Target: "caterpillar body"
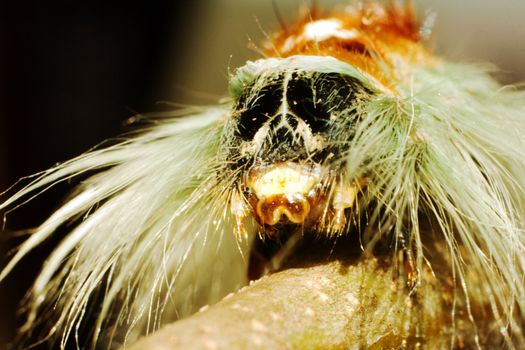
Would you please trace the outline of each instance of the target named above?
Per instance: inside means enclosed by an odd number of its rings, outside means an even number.
[[[1,209],[14,208],[57,183],[94,171],[77,189],[72,196],[31,235],[0,273],[1,281],[26,254],[46,240],[59,228],[74,222],[70,232],[50,255],[32,289],[28,315],[23,334],[47,322],[45,338],[56,337],[65,349],[85,322],[91,321],[88,348],[127,343],[173,319],[194,313],[201,305],[214,303],[247,283],[250,270],[258,270],[248,262],[259,244],[292,235],[321,237],[331,241],[350,235],[357,236],[363,260],[381,251],[406,280],[407,293],[415,293],[423,282],[419,271],[430,266],[440,280],[450,282],[451,323],[460,320],[473,325],[471,334],[451,334],[451,348],[461,348],[458,338],[476,348],[485,348],[493,335],[508,349],[525,347],[524,323],[525,301],[525,179],[525,92],[500,86],[483,67],[448,62],[433,55],[422,43],[422,30],[410,5],[365,3],[327,14],[312,10],[302,20],[274,35],[266,46],[265,57],[238,68],[229,78],[230,101],[216,106],[184,109],[122,142],[90,152],[45,171],[25,187],[4,200]],[[101,302],[89,316],[94,298]],[[464,308],[465,314],[456,313],[454,304]]]

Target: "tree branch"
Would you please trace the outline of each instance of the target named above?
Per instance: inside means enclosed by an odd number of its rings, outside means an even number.
[[[405,283],[394,276],[391,268],[382,268],[374,258],[355,263],[335,261],[285,270],[262,278],[234,294],[228,296],[215,305],[203,309],[195,315],[171,324],[129,346],[128,350],[151,349],[160,350],[193,349],[361,349],[416,348],[424,342],[426,348],[436,349],[450,346],[450,334],[444,325],[450,317],[441,305],[442,291],[438,283],[428,283],[431,275],[423,276],[428,281],[414,293],[409,293]]]

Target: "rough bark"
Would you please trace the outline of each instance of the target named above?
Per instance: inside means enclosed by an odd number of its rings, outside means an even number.
[[[217,304],[203,309],[195,315],[171,324],[129,346],[128,350],[221,349],[415,349],[422,348],[437,349],[450,347],[450,334],[445,325],[450,315],[442,305],[443,293],[439,283],[434,283],[430,274],[422,276],[427,282],[411,293],[402,279],[394,276],[391,268],[384,268],[373,258],[358,262],[331,261],[314,265],[287,269],[262,278],[234,294],[229,295]]]

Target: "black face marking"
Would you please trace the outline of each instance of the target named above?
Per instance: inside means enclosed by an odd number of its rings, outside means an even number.
[[[356,93],[363,90],[362,86],[355,79],[335,73],[319,74],[312,78],[296,77],[289,82],[287,100],[289,101],[291,110],[298,116],[304,120],[314,133],[322,132],[327,130],[329,126],[331,116],[342,109],[347,109],[355,99]]]
[[[248,91],[240,96],[237,106],[243,110],[239,117],[238,124],[238,136],[245,140],[252,140],[256,133],[271,116],[276,114],[278,109],[281,104],[282,92],[283,87],[282,82],[282,78],[277,78],[275,81],[263,87],[256,96],[251,96]]]
[[[259,82],[247,87],[238,99],[235,108],[228,148],[231,153],[228,158],[234,159],[237,166],[253,162],[265,163],[308,160],[321,163],[330,155],[336,155],[341,153],[338,147],[351,138],[351,126],[358,119],[354,108],[360,97],[372,94],[355,78],[336,73],[281,72],[266,80],[262,87]],[[348,133],[342,132],[349,129]]]

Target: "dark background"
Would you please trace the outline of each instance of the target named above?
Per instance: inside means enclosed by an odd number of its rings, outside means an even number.
[[[249,40],[259,44],[266,31],[271,32],[277,21],[270,0],[185,0],[138,2],[129,1],[115,2],[41,1],[18,2],[0,0],[0,192],[21,177],[47,168],[57,162],[66,160],[125,130],[125,121],[135,113],[163,110],[167,108],[157,101],[171,101],[186,104],[212,104],[226,91],[227,69],[237,67],[249,58],[258,58],[258,54],[245,48]],[[420,13],[424,14],[427,7],[438,13],[434,38],[431,43],[438,51],[450,57],[466,60],[492,61],[505,71],[499,76],[503,81],[512,82],[525,79],[525,6],[521,0],[489,1],[466,0],[459,2],[434,0],[420,5]],[[55,242],[51,242],[30,255],[0,287],[0,347],[14,335],[14,327],[23,319],[14,317],[17,305],[41,266],[42,260]],[[69,188],[64,184],[31,205],[9,216],[8,228],[12,231],[37,225],[52,212]],[[23,240],[4,233],[0,238],[0,267],[7,263],[10,249]],[[303,0],[276,0],[285,20],[292,19]],[[317,1],[328,7],[337,0]]]
[[[123,129],[123,122],[137,111],[150,111],[156,109],[156,101],[173,99],[174,95],[166,92],[164,76],[172,58],[171,52],[174,48],[187,47],[192,27],[197,26],[194,15],[199,12],[197,2],[179,0],[133,3],[60,1],[2,2],[0,8],[0,189],[4,189],[21,177],[47,168],[55,163],[77,155],[105,139],[119,134]],[[21,318],[14,318],[18,303],[38,271],[45,255],[54,242],[51,242],[28,257],[0,287],[0,347],[14,335],[14,326],[20,324]],[[9,216],[8,229],[34,227],[53,210],[67,191],[67,186],[61,186],[33,204]],[[4,233],[0,267],[5,264],[8,249],[22,240],[17,238],[7,241]]]

